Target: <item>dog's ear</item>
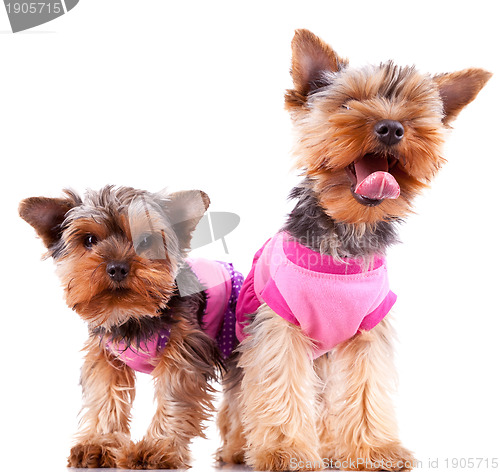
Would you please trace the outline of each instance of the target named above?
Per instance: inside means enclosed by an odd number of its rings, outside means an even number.
[[[189,249],[193,231],[194,231],[198,223],[205,213],[210,204],[210,199],[206,193],[200,190],[189,190],[176,192],[169,195],[169,201],[167,207],[171,223],[176,234],[179,240],[180,245],[182,249]]]
[[[447,124],[455,119],[463,108],[476,98],[477,95],[491,77],[493,73],[477,68],[472,68],[456,72],[439,75],[433,78],[437,85],[443,104],[443,123]]]
[[[336,72],[348,65],[348,61],[339,57],[335,51],[327,44],[307,29],[297,29],[292,42],[292,63],[290,72],[293,80],[294,88],[285,92],[285,104],[288,109],[303,106],[307,100],[307,95],[317,89],[328,84],[325,74],[329,72]]]
[[[19,213],[22,218],[33,227],[47,248],[51,247],[59,241],[61,233],[61,225],[65,218],[66,213],[79,203],[79,198],[73,193],[69,191],[65,191],[68,198],[57,198],[35,197],[28,198],[22,201],[19,206]]]

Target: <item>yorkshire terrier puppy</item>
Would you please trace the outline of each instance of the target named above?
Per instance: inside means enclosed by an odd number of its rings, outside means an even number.
[[[414,67],[398,67],[392,62],[356,69],[311,32],[298,29],[292,42],[292,75],[294,88],[286,92],[285,101],[298,135],[295,152],[305,180],[290,193],[297,203],[280,232],[267,241],[255,256],[251,271],[244,283],[237,305],[237,335],[240,340],[239,356],[225,382],[225,397],[218,420],[224,441],[218,456],[224,462],[245,462],[257,470],[281,470],[320,469],[329,464],[345,470],[404,470],[412,468],[413,455],[400,444],[390,395],[394,376],[391,323],[388,314],[397,297],[389,289],[385,256],[387,248],[397,242],[397,226],[412,210],[412,199],[421,192],[443,164],[442,147],[451,121],[473,100],[492,74],[478,68],[434,76],[419,73]]]
[[[214,389],[210,384],[235,346],[235,308],[242,277],[230,264],[186,257],[193,231],[209,205],[209,198],[205,193],[197,190],[168,194],[148,192],[125,187],[117,188],[108,186],[97,192],[89,191],[84,200],[67,189],[63,198],[28,198],[20,203],[20,216],[34,227],[48,249],[47,257],[53,257],[64,288],[67,304],[88,323],[89,335],[81,378],[84,399],[82,427],[68,460],[70,467],[117,467],[135,469],[183,468],[189,464],[189,444],[194,436],[204,436],[203,422],[212,414]],[[150,373],[154,378],[157,410],[144,438],[136,444],[131,441],[129,428],[131,407],[134,396],[135,371]]]

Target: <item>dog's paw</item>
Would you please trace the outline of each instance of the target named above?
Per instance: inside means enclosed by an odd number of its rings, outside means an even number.
[[[117,460],[117,464],[118,468],[133,469],[175,469],[188,468],[190,458],[188,446],[179,446],[173,441],[166,439],[160,439],[156,440],[150,439],[144,439],[139,442],[121,451]]]
[[[120,449],[132,443],[128,438],[122,435],[116,435],[110,434],[93,437],[83,440],[74,446],[71,450],[68,459],[68,467],[81,468],[113,468],[117,466],[117,459]]]
[[[268,450],[260,452],[251,452],[247,453],[247,462],[254,470],[290,471],[313,470],[322,470],[325,468],[322,460],[316,451],[300,450],[296,448],[287,449],[281,448],[274,450]]]
[[[244,449],[231,447],[227,445],[225,445],[218,449],[215,456],[217,461],[222,463],[231,464],[245,464]]]
[[[411,470],[416,466],[416,461],[412,453],[398,443],[393,443],[373,448],[366,447],[347,452],[343,452],[337,451],[334,458],[330,461],[333,466],[342,470],[351,471],[377,471],[402,472]]]

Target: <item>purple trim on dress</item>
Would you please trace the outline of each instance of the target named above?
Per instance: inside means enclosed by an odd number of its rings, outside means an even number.
[[[170,336],[170,328],[164,328],[166,329],[162,329],[159,333],[159,337],[157,349],[158,353],[162,352],[168,343]]]
[[[227,359],[232,353],[238,342],[236,336],[235,328],[236,322],[236,304],[244,279],[241,273],[235,270],[232,264],[221,261],[216,262],[221,263],[230,275],[232,286],[230,298],[226,310],[224,314],[221,328],[216,338],[217,343],[223,359]]]

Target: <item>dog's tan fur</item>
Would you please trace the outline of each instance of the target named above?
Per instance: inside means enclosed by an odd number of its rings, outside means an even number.
[[[413,464],[414,459],[411,453],[401,446],[397,434],[397,426],[394,409],[391,398],[396,382],[396,373],[393,361],[393,348],[392,341],[394,334],[388,316],[372,330],[361,332],[353,338],[337,346],[332,354],[332,361],[335,365],[332,375],[324,378],[326,386],[330,384],[335,393],[328,402],[332,417],[330,425],[331,436],[326,436],[322,446],[325,457],[343,461],[350,459],[361,460],[366,464],[383,460],[394,464],[399,462]]]
[[[72,467],[117,467],[133,469],[183,468],[189,466],[189,444],[195,436],[204,437],[204,422],[213,414],[213,388],[210,382],[216,378],[222,365],[217,345],[203,330],[200,309],[203,304],[202,287],[197,285],[192,295],[180,297],[175,281],[188,250],[193,231],[209,204],[208,196],[200,191],[185,191],[167,195],[163,193],[154,194],[126,187],[115,188],[109,186],[97,192],[89,191],[84,202],[75,192],[66,191],[66,198],[58,199],[38,197],[25,199],[20,205],[20,215],[34,227],[57,264],[57,271],[65,290],[66,302],[87,322],[90,336],[84,349],[86,353],[81,376],[84,403],[81,426],[67,463]],[[155,385],[156,413],[144,438],[135,445],[130,438],[130,413],[135,394],[135,373],[123,360],[107,349],[107,343],[117,339],[137,346],[137,340],[149,340],[152,334],[147,327],[156,320],[162,323],[155,325],[155,329],[169,327],[169,341],[155,360],[153,374]],[[130,270],[118,286],[106,270],[110,261],[126,261]],[[142,249],[135,239],[145,233],[153,239],[151,244]],[[194,284],[195,273],[184,275]]]
[[[340,461],[345,463],[362,461],[363,465],[348,470],[373,470],[365,466],[371,462],[400,463],[409,465],[397,470],[410,469],[414,461],[413,455],[401,445],[397,437],[397,429],[391,397],[396,376],[393,360],[393,330],[387,317],[372,331],[360,333],[350,340],[339,345],[331,352],[311,362],[311,342],[298,327],[285,321],[264,304],[257,313],[254,321],[249,329],[251,336],[245,339],[240,347],[242,354],[239,363],[241,382],[227,383],[222,407],[219,412],[218,424],[224,442],[216,457],[223,462],[236,463],[246,462],[256,470],[292,470],[291,464],[301,461],[308,466],[300,469],[319,470],[326,461],[333,464]]]
[[[294,151],[305,181],[294,190],[299,202],[290,216],[285,230],[293,229],[292,237],[299,241],[315,223],[320,243],[310,243],[309,248],[335,258],[359,258],[369,265],[375,255],[385,255],[385,248],[397,240],[378,240],[377,224],[384,232],[387,226],[411,213],[413,200],[434,176],[444,162],[442,147],[451,122],[465,106],[473,100],[491,76],[486,70],[474,69],[435,76],[418,73],[414,67],[399,67],[390,62],[373,67],[350,70],[347,60],[341,57],[323,41],[307,30],[298,30],[292,42],[292,76],[294,88],[285,93],[285,105],[291,115],[298,137]],[[313,361],[314,344],[299,327],[284,320],[264,303],[256,313],[248,313],[247,336],[239,347],[239,359],[231,369],[224,386],[225,396],[219,418],[223,444],[217,456],[224,462],[245,462],[257,470],[321,469],[326,465],[339,465],[345,470],[410,470],[414,465],[414,457],[399,441],[391,394],[395,379],[392,342],[393,333],[387,316],[370,331],[361,331]],[[368,201],[356,197],[351,168],[362,159],[384,159],[400,190],[399,197]],[[385,120],[398,123],[404,131],[404,138],[392,143],[381,141],[374,125]]]
[[[246,441],[244,433],[241,415],[242,404],[241,399],[241,379],[243,371],[237,364],[238,357],[234,357],[231,361],[222,382],[224,391],[223,399],[218,412],[217,420],[217,424],[223,443],[216,453],[216,457],[220,462],[229,463],[241,464],[245,462],[245,456]]]
[[[251,336],[243,342],[241,357],[239,363],[244,372],[241,384],[242,393],[241,398],[243,408],[241,420],[244,428],[247,445],[245,461],[256,470],[282,470],[289,465],[291,458],[316,461],[321,459],[318,454],[319,441],[314,424],[317,416],[315,398],[315,393],[318,389],[319,381],[310,358],[311,342],[306,338],[298,327],[285,321],[264,304],[260,308],[251,327]]]
[[[130,413],[135,394],[135,373],[129,367],[115,359],[106,351],[101,348],[97,339],[91,337],[85,346],[86,354],[84,364],[82,368],[81,382],[83,391],[83,414],[81,420],[81,429],[77,437],[77,444],[72,448],[68,461],[68,467],[98,467],[103,466],[114,467],[119,450],[130,443]]]
[[[200,359],[195,357],[189,348],[189,340],[192,334],[200,335],[197,328],[184,319],[179,319],[172,329],[169,341],[161,356],[160,361],[152,374],[155,382],[155,394],[157,409],[145,436],[139,443],[130,445],[129,450],[124,449],[117,463],[119,467],[136,469],[143,468],[160,469],[181,468],[190,462],[189,444],[195,436],[204,437],[205,421],[209,419],[214,411],[213,400],[214,388],[206,381],[212,367],[208,363],[204,366],[200,364]]]

